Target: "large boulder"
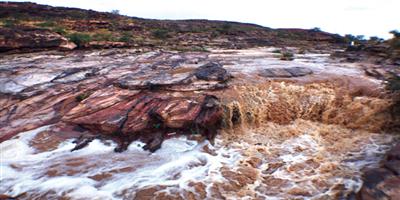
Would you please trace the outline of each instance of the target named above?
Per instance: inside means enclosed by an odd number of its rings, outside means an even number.
[[[212,81],[226,82],[227,81],[231,78],[231,76],[227,71],[227,70],[223,68],[221,64],[213,62],[210,62],[197,68],[194,74],[196,77],[197,78],[201,80]]]

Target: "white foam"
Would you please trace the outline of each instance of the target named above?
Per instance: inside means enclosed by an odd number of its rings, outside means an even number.
[[[157,186],[167,186],[164,192],[171,192],[173,187],[175,191],[183,190],[195,192],[193,188],[189,186],[191,182],[201,182],[206,185],[206,191],[211,192],[212,183],[229,181],[220,172],[221,167],[236,170],[240,161],[246,158],[242,153],[254,145],[244,142],[233,142],[226,146],[222,146],[222,141],[217,138],[215,147],[206,142],[200,143],[186,139],[185,137],[173,138],[164,141],[161,149],[153,153],[143,150],[144,143],[138,142],[133,142],[124,153],[116,153],[112,150],[117,146],[111,141],[103,142],[99,140],[94,140],[86,147],[73,152],[69,151],[75,146],[70,139],[60,144],[56,149],[46,152],[36,153],[29,144],[36,134],[49,128],[49,125],[34,130],[22,133],[16,137],[0,144],[2,159],[0,163],[1,177],[0,192],[13,196],[26,192],[43,194],[49,191],[53,191],[60,196],[66,196],[72,199],[117,199],[132,198],[132,196],[123,196],[128,194],[134,196],[137,191],[145,188]],[[296,171],[287,171],[288,167],[314,158],[323,148],[321,141],[310,135],[306,133],[279,143],[270,143],[264,147],[280,151],[277,158],[285,164],[270,175],[277,178],[289,180],[292,184],[282,190],[289,189],[295,185],[310,184],[309,180],[319,178],[320,174],[304,175],[307,169]],[[387,136],[384,137],[386,141],[382,141],[383,135],[372,136],[359,154],[352,156],[361,157],[354,162],[346,162],[341,165],[355,171],[378,160],[380,155],[388,149],[381,144],[393,140]],[[347,177],[338,175],[327,179],[330,184],[341,183],[351,190],[357,190],[360,186],[359,174]],[[247,186],[251,191],[264,183],[258,180],[253,184]],[[271,196],[258,194],[268,199],[280,199],[284,196]],[[210,154],[204,151],[205,146],[216,153]],[[266,170],[268,163],[263,163],[259,169]],[[237,198],[232,194],[228,194],[228,198]],[[248,195],[241,199],[249,199]],[[365,159],[373,156],[371,160]]]

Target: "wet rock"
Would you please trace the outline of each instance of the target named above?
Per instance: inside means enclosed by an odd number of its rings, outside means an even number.
[[[384,166],[387,170],[388,169],[398,176],[400,175],[400,160],[392,160],[385,162]]]
[[[171,74],[167,72],[161,72],[153,73],[151,72],[147,73],[141,72],[137,72],[139,73],[134,73],[126,75],[115,82],[117,83],[114,84],[122,88],[138,90],[136,89],[147,89],[152,90],[165,89],[172,86],[177,85],[185,85],[191,82],[189,73],[177,74]]]
[[[261,76],[271,78],[287,78],[304,76],[314,73],[310,69],[302,67],[293,67],[291,68],[272,68],[264,69],[260,74]]]
[[[173,97],[175,96],[143,92],[107,107],[94,110],[91,109],[92,98],[97,99],[96,97],[90,97],[81,103],[80,109],[72,110],[64,119],[65,122],[77,125],[99,134],[120,137],[122,146],[117,151],[123,151],[132,140],[139,139],[147,143],[144,148],[153,152],[161,147],[162,142],[167,132],[174,132],[192,134],[201,134],[212,140],[217,133],[222,117],[222,110],[216,97],[208,95],[204,95],[189,97]]]
[[[193,68],[186,69],[177,67],[182,61],[180,60],[176,60],[173,62],[167,63],[168,67],[162,67],[165,63],[159,63],[155,65],[155,69],[150,71],[145,70],[139,70],[136,72],[130,73],[118,79],[115,83],[115,85],[121,88],[138,90],[139,89],[143,89],[155,91],[158,90],[183,91],[210,90],[222,89],[227,87],[226,83],[231,77],[230,73],[219,64],[217,63],[209,63],[195,69]],[[162,69],[155,70],[157,67]]]
[[[380,199],[400,199],[400,163],[400,144],[398,144],[388,152],[386,158],[382,163],[381,168],[371,169],[364,173],[363,178],[364,183],[361,189],[357,194],[357,198],[361,200]]]
[[[212,81],[226,82],[227,81],[231,78],[231,76],[227,71],[227,70],[223,68],[221,64],[213,62],[210,62],[197,68],[194,74],[196,77],[197,78],[201,80]]]

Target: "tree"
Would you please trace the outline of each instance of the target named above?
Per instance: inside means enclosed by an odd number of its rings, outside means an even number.
[[[321,28],[317,27],[313,27],[315,28],[311,29],[311,31],[317,32],[321,32]]]
[[[388,33],[391,33],[394,37],[395,38],[400,38],[400,32],[397,30],[393,30]]]
[[[383,39],[376,36],[371,36],[369,40],[369,41],[374,42],[378,42],[379,43],[385,41]]]
[[[356,38],[359,42],[360,41],[365,40],[365,36],[363,35],[357,35]]]
[[[120,11],[116,9],[114,10],[112,10],[111,13],[117,15],[121,14],[120,13]]]

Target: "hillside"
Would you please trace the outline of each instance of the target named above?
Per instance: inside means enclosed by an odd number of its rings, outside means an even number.
[[[222,21],[198,20],[155,20],[124,16],[117,14],[72,8],[54,7],[30,3],[0,2],[0,48],[0,52],[11,51],[31,51],[47,49],[99,48],[120,47],[161,48],[175,50],[204,51],[208,48],[222,48],[239,49],[260,46],[279,46],[312,47],[318,49],[325,49],[329,47],[341,47],[345,46],[345,41],[341,36],[324,32],[317,29],[308,30],[302,29],[273,29],[252,24]]]

